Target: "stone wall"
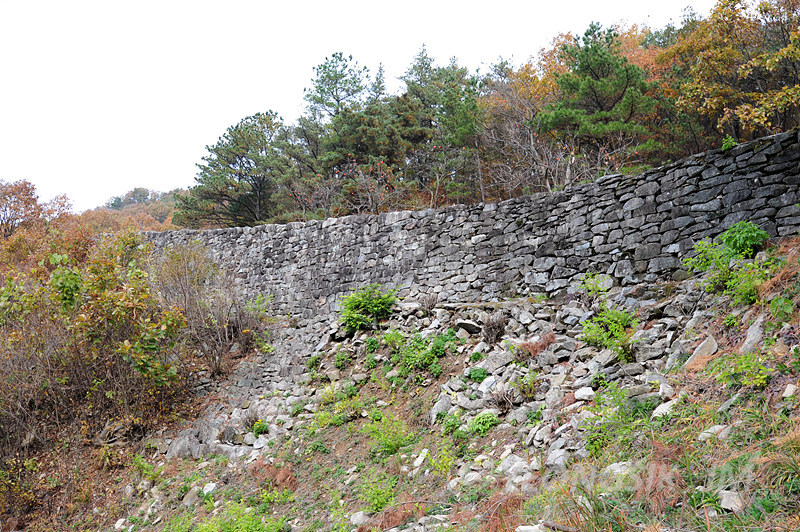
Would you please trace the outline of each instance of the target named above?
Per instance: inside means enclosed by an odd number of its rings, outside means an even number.
[[[752,220],[773,236],[796,235],[800,227],[800,132],[790,132],[743,144],[726,152],[710,151],[634,176],[612,175],[553,194],[519,198],[495,204],[456,206],[433,210],[342,217],[319,221],[203,231],[186,230],[146,234],[158,248],[198,240],[206,244],[214,259],[234,272],[238,286],[251,296],[259,293],[273,294],[275,311],[308,316],[331,311],[341,295],[373,281],[399,289],[412,298],[421,293],[438,292],[442,301],[488,301],[530,293],[562,291],[576,274],[589,271],[608,273],[621,283],[668,277],[680,267],[680,261],[700,238],[718,234],[737,221]]]

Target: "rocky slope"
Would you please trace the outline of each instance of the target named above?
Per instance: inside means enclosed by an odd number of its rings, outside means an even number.
[[[223,383],[201,378],[196,393],[213,398],[201,416],[177,430],[152,435],[143,443],[144,460],[119,488],[120,506],[106,517],[109,528],[129,530],[464,530],[792,530],[797,528],[800,465],[788,450],[800,445],[797,429],[797,389],[800,365],[797,319],[776,319],[768,304],[731,307],[729,297],[706,293],[700,280],[615,286],[599,275],[573,285],[562,299],[529,298],[476,304],[433,304],[433,300],[403,301],[379,330],[347,335],[335,315],[294,324],[281,319],[272,337],[272,350],[242,361]],[[620,349],[587,345],[585,327],[609,308],[637,317]],[[762,300],[800,284],[795,263],[792,267]],[[771,467],[782,459],[790,462],[784,469]]]

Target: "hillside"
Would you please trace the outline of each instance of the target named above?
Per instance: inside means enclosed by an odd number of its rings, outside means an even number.
[[[553,300],[540,296],[485,303],[440,303],[433,297],[401,301],[377,329],[349,334],[336,315],[307,319],[275,319],[270,346],[241,359],[224,381],[201,377],[195,390],[207,406],[129,447],[84,448],[81,466],[103,477],[84,493],[83,510],[71,514],[62,507],[50,507],[29,524],[31,530],[73,529],[102,530],[516,530],[523,532],[554,530],[796,530],[800,524],[800,479],[797,387],[800,374],[800,333],[796,309],[800,294],[798,239],[789,239],[732,269],[761,272],[762,278],[709,292],[725,267],[686,280],[614,286],[605,275],[589,275],[571,285],[566,296]],[[46,498],[47,473],[43,472],[35,496]],[[46,472],[46,456],[35,462]]]

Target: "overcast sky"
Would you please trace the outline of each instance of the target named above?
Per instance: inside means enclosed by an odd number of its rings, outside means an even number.
[[[382,61],[390,89],[400,87],[396,79],[403,74],[424,43],[430,55],[443,65],[451,56],[472,70],[485,69],[501,57],[519,65],[562,32],[582,33],[591,22],[641,24],[659,28],[671,20],[677,23],[688,4],[703,16],[709,13],[714,0],[485,0],[321,1],[187,0],[0,0],[0,180],[27,179],[36,185],[43,200],[65,192],[79,211],[97,206],[137,186],[163,191],[194,184],[196,164],[227,127],[256,112],[274,109],[289,123],[303,112],[303,87],[309,87],[314,68],[333,52],[343,51],[374,72]]]

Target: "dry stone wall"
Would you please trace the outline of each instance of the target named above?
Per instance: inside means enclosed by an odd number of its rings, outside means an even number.
[[[310,222],[202,231],[185,230],[146,234],[158,248],[198,240],[206,245],[215,261],[235,272],[237,286],[250,296],[260,293],[274,295],[273,307],[279,312],[305,316],[329,313],[341,295],[372,282],[398,288],[412,298],[421,293],[437,292],[444,301],[487,301],[539,292],[553,293],[565,289],[576,275],[588,271],[608,273],[622,284],[670,276],[680,269],[680,259],[703,237],[717,235],[736,222],[750,219],[773,236],[796,235],[800,229],[800,132],[790,132],[742,144],[726,152],[711,150],[635,176],[612,175],[553,194],[518,198],[494,204],[462,205],[433,210],[352,216]]]

